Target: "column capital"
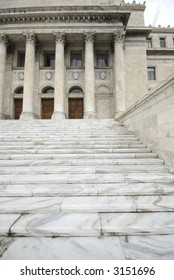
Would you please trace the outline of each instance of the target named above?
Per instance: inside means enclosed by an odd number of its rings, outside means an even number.
[[[83,33],[84,37],[86,43],[92,43],[93,45],[94,42],[95,32],[85,32]]]
[[[64,46],[65,42],[65,32],[55,32],[53,33],[56,44],[59,43],[59,44],[63,44]]]
[[[6,46],[7,46],[8,42],[7,37],[5,33],[0,33],[0,44]]]
[[[114,31],[113,34],[113,39],[114,43],[119,42],[120,42],[120,43],[124,41],[125,35],[126,32],[124,31]]]
[[[34,32],[24,32],[23,35],[24,35],[26,39],[26,43],[32,44],[35,45],[36,41],[36,36]]]

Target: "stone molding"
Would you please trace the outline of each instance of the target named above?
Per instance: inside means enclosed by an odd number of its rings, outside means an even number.
[[[53,33],[56,44],[60,44],[64,45],[65,43],[65,32],[55,32]]]
[[[7,37],[4,33],[1,33],[0,36],[0,44],[6,46],[7,46],[8,42]]]
[[[119,32],[114,32],[113,35],[113,39],[114,43],[124,42],[125,36],[125,31],[117,31]]]

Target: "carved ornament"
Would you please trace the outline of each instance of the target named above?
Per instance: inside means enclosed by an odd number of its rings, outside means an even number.
[[[1,33],[0,36],[0,44],[6,46],[7,46],[7,42],[8,43],[6,35],[3,33]]]

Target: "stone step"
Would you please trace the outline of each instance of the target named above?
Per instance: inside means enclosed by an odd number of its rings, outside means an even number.
[[[170,195],[168,194],[174,195],[174,183],[116,183],[104,184],[100,183],[92,184],[69,184],[49,183],[45,184],[44,181],[41,185],[41,183],[11,184],[5,184],[0,186],[0,197],[8,197],[12,196],[17,197],[23,197],[27,196],[34,197],[51,197],[64,196],[62,197],[69,196],[108,196],[143,196],[149,195],[147,196],[154,195]]]
[[[9,167],[0,167],[0,174],[3,175],[12,174],[16,175],[23,174],[31,174],[29,175],[36,174],[90,174],[103,174],[121,173],[144,172],[153,173],[155,172],[160,173],[160,172],[164,173],[169,171],[167,166],[161,165],[130,165],[126,164],[128,165],[116,166],[64,166],[54,166],[56,165],[50,166],[29,166],[15,167],[17,166]]]
[[[97,150],[106,150],[122,148],[127,147],[140,147],[144,148],[147,146],[139,142],[132,142],[126,141],[128,142],[123,142],[119,141],[121,142],[115,142],[115,146],[114,144],[101,145],[97,144],[63,144],[41,145],[25,145],[17,146],[19,145],[14,146],[10,145],[9,146],[5,145],[2,145],[0,148],[0,153],[5,152],[3,151],[7,151],[30,150],[36,151],[41,150],[51,150],[49,149],[57,150],[55,149],[62,150],[67,150],[65,149],[72,150],[77,150],[77,151],[81,149]]]
[[[98,166],[102,165],[106,166],[129,165],[159,165],[157,166],[162,165],[164,164],[164,160],[156,158],[136,158],[108,159],[97,159],[94,158],[90,159],[81,159],[75,158],[77,159],[69,158],[69,159],[64,158],[60,159],[52,159],[44,160],[40,159],[36,160],[32,159],[25,160],[25,159],[20,160],[22,159],[15,160],[17,159],[5,160],[0,160],[0,167],[25,166],[89,166]]]
[[[0,236],[30,236],[28,237],[36,236],[50,236],[54,237],[59,236],[96,236],[100,237],[106,235],[127,235],[125,236],[134,235],[149,235],[156,234],[160,235],[167,234],[174,234],[174,212],[146,213],[146,215],[143,213],[80,213],[42,213],[32,214],[34,213],[19,215],[21,214],[0,214]]]
[[[22,174],[19,176],[18,174],[14,175],[0,175],[0,184],[15,184],[50,183],[50,184],[55,183],[63,183],[77,184],[81,183],[85,184],[108,183],[145,183],[174,183],[174,175],[167,173],[161,173],[133,172],[129,173],[125,172],[126,173],[120,172],[122,173],[104,174],[68,174],[62,173],[64,174],[54,174],[54,176],[51,174],[33,174],[33,177],[29,174],[24,175]]]
[[[147,152],[151,150],[149,148],[149,150],[145,148],[141,147],[137,145],[131,145],[133,146],[132,148],[134,149],[130,149],[129,150],[130,146],[129,144],[127,147],[122,145],[122,146],[115,149],[99,149],[87,149],[83,148],[79,149],[76,148],[68,149],[67,148],[63,149],[59,148],[59,149],[22,149],[14,150],[8,149],[4,150],[0,150],[0,155],[6,154],[10,153],[11,155],[14,154],[93,154],[93,155],[98,153],[99,154],[104,154],[104,153],[108,155],[108,154],[121,153],[145,153]],[[150,157],[154,157],[154,154],[151,154]],[[147,157],[150,155],[147,153],[146,156]]]
[[[11,213],[15,214],[32,213],[30,212],[36,213],[67,212],[102,213],[108,213],[137,212],[174,212],[174,195],[159,195],[149,196],[144,196],[89,196],[67,197],[0,197],[0,213],[3,214]]]
[[[93,154],[91,153],[85,153],[87,154],[79,153],[78,154],[72,153],[64,153],[54,153],[53,155],[53,151],[50,151],[51,153],[45,151],[45,153],[27,153],[23,152],[19,153],[8,153],[0,154],[0,161],[7,160],[33,160],[33,162],[36,160],[57,160],[78,159],[128,159],[146,159],[151,159],[157,158],[157,155],[158,154],[147,152],[151,150],[141,149],[124,149],[120,149],[116,151],[118,152],[112,153],[104,153],[106,154],[100,153]]]

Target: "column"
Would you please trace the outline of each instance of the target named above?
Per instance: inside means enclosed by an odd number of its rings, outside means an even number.
[[[25,34],[24,34],[26,38],[26,45],[25,58],[24,77],[24,83],[23,102],[23,108],[22,113],[20,117],[20,119],[34,119],[33,106],[33,97],[34,89],[35,69],[35,34],[33,33],[27,33]]]
[[[113,37],[114,35],[114,46],[115,66],[115,104],[114,106],[115,116],[117,116],[123,112],[125,111],[125,76],[124,61],[123,44],[125,33],[126,32],[120,31],[118,32],[114,32]]]
[[[6,57],[7,41],[6,35],[3,33],[1,34],[0,35],[0,119],[4,119],[3,112],[3,103],[4,87],[5,73]]]
[[[65,75],[64,55],[64,50],[65,34],[62,32],[56,32],[58,33],[54,33],[56,45],[55,65],[55,84],[54,103],[54,112],[52,116],[52,119],[65,119],[64,106],[64,97],[65,89],[64,91]]]
[[[85,41],[85,111],[84,118],[90,119],[91,118],[95,118],[96,113],[95,112],[95,99],[94,80],[94,32],[86,32],[88,33],[84,33]]]

